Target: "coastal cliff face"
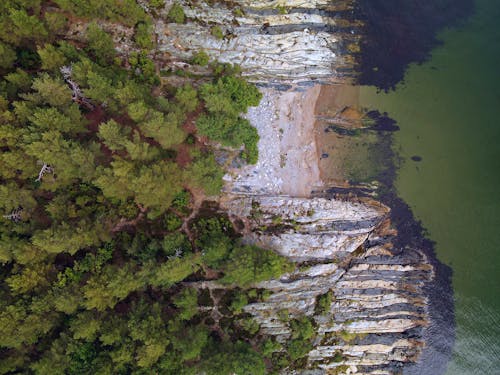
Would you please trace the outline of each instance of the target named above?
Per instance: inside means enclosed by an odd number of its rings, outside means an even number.
[[[355,44],[359,37],[354,33],[355,24],[342,17],[349,15],[352,8],[352,1],[338,1],[334,2],[321,0],[307,1],[296,0],[282,1],[259,1],[237,0],[206,3],[201,1],[192,6],[190,1],[181,1],[188,21],[184,24],[167,23],[165,16],[169,3],[156,24],[156,31],[159,49],[169,61],[188,61],[198,50],[204,50],[212,60],[239,64],[243,70],[243,74],[253,81],[268,85],[282,82],[310,84],[312,80],[329,81],[341,80],[352,73],[353,59],[346,53],[346,48],[354,49]],[[216,28],[221,31],[219,35],[212,31]]]
[[[303,199],[284,196],[236,195],[224,201],[224,206],[233,219],[243,220],[247,234],[246,240],[274,250],[297,263],[299,271],[256,285],[272,292],[271,296],[264,302],[250,304],[244,308],[260,323],[262,334],[275,336],[278,342],[286,342],[292,334],[287,319],[282,319],[284,310],[290,319],[306,316],[314,318],[316,334],[313,350],[309,352],[304,369],[284,372],[311,374],[336,373],[395,374],[405,362],[415,361],[424,344],[421,335],[421,329],[427,325],[426,299],[423,290],[424,284],[433,278],[433,272],[422,253],[415,249],[396,249],[390,241],[398,234],[391,228],[388,218],[389,208],[374,201],[348,201],[320,198]],[[328,311],[317,312],[318,299],[330,291],[333,295]]]
[[[284,344],[291,336],[289,320],[303,316],[311,317],[315,323],[314,345],[301,369],[288,369],[283,373],[322,374],[398,374],[405,362],[415,362],[424,345],[422,331],[428,323],[427,302],[423,287],[433,278],[433,270],[420,249],[398,248],[392,242],[398,232],[390,224],[390,208],[372,200],[339,199],[314,197],[311,192],[323,186],[318,168],[319,158],[316,142],[314,107],[320,91],[317,83],[346,83],[354,72],[353,53],[357,50],[356,22],[347,20],[352,10],[352,1],[253,1],[239,0],[208,5],[201,1],[191,8],[189,1],[180,2],[188,19],[186,24],[167,23],[165,16],[170,6],[168,1],[156,24],[159,51],[162,59],[170,64],[189,60],[197,52],[203,50],[214,60],[241,65],[244,76],[262,85],[263,99],[259,106],[250,110],[247,117],[260,133],[259,160],[256,165],[230,168],[226,176],[225,192],[219,204],[233,221],[243,227],[246,242],[272,249],[296,263],[298,271],[255,286],[272,292],[266,301],[247,305],[243,310],[259,321],[261,334],[272,336]],[[331,292],[331,302],[326,311],[317,312],[318,298]],[[223,38],[212,35],[215,26],[221,29]]]

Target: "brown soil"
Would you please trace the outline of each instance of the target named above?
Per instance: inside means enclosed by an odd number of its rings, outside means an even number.
[[[190,146],[185,144],[181,144],[177,149],[176,162],[180,167],[184,167],[188,165],[192,160],[190,153]]]
[[[85,117],[89,122],[87,126],[90,131],[94,133],[97,133],[99,128],[99,124],[106,121],[107,119],[106,113],[105,113],[104,109],[100,106],[96,106],[93,111],[90,112],[86,114],[85,113]]]

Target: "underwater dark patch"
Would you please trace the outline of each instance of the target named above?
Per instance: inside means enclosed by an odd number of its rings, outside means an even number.
[[[405,72],[410,63],[422,63],[428,59],[432,49],[441,44],[436,35],[446,27],[457,26],[468,18],[474,11],[474,0],[444,0],[430,1],[408,0],[357,0],[355,8],[355,18],[364,22],[363,32],[364,36],[361,45],[361,51],[358,56],[358,67],[359,71],[358,84],[373,85],[382,90],[386,91],[393,88],[403,80]]]

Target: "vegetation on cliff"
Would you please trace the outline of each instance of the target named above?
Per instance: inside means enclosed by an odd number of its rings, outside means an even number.
[[[231,147],[250,162],[257,161],[257,132],[239,115],[261,99],[258,90],[238,76],[236,69],[214,64],[214,79],[172,87],[162,84],[154,62],[148,58],[148,49],[153,47],[147,15],[135,1],[9,0],[0,3],[0,221],[0,371],[45,374],[185,374],[203,371],[209,374],[265,374],[263,352],[257,325],[241,311],[246,301],[264,299],[266,295],[248,287],[257,281],[275,277],[294,268],[288,261],[268,250],[242,245],[230,222],[223,217],[197,217],[198,203],[206,195],[219,194],[223,171],[212,151],[218,147]],[[136,52],[126,56],[116,54],[113,38],[100,27],[100,19],[135,27]],[[224,302],[223,320],[214,319],[214,301],[192,285],[210,278],[230,287]],[[70,42],[62,38],[69,23],[79,19],[89,21],[85,44]],[[207,61],[201,53],[196,62],[204,66]]]

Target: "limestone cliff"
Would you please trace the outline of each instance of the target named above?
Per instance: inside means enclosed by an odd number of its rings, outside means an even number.
[[[356,373],[387,374],[394,373],[403,363],[416,360],[419,352],[424,344],[421,337],[421,328],[427,324],[426,300],[422,288],[433,276],[433,272],[422,253],[414,249],[395,249],[390,240],[398,233],[390,229],[387,216],[390,209],[373,201],[343,201],[321,198],[306,199],[281,196],[245,196],[237,195],[224,202],[225,207],[234,218],[244,219],[248,232],[247,241],[271,248],[305,267],[280,279],[260,283],[258,287],[273,291],[268,300],[246,306],[245,311],[252,314],[261,324],[262,333],[275,336],[278,341],[285,342],[291,333],[289,327],[279,314],[285,308],[291,319],[304,315],[314,317],[318,334],[315,340],[315,348],[309,353],[306,367],[302,373]],[[334,298],[327,313],[318,314],[315,310],[317,298],[329,291],[333,292]]]
[[[329,81],[342,79],[347,74],[352,73],[352,58],[344,52],[350,45],[354,45],[358,38],[354,31],[356,25],[342,17],[352,11],[352,1],[338,1],[334,2],[321,0],[307,1],[296,0],[280,1],[258,1],[239,0],[214,2],[210,5],[204,2],[181,1],[189,21],[185,24],[167,23],[165,15],[168,5],[156,25],[156,30],[160,51],[166,54],[166,59],[172,61],[187,61],[200,49],[208,53],[212,60],[239,64],[243,69],[243,74],[253,80],[267,85],[284,81],[291,83],[309,83],[313,80]],[[217,26],[222,34],[216,35],[212,32]]]

